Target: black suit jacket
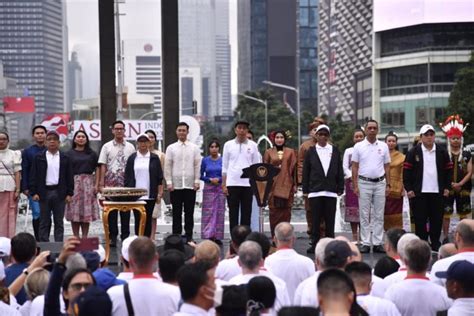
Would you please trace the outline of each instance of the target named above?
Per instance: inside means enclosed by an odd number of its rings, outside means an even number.
[[[303,164],[303,177],[302,184],[304,194],[315,192],[327,191],[335,193],[339,195],[344,192],[344,174],[342,164],[341,154],[337,148],[334,145],[327,175],[325,175],[323,167],[315,146],[311,146],[306,152]]]
[[[45,151],[35,155],[30,172],[30,188],[29,186],[31,196],[38,194],[40,198],[40,200],[46,196],[46,175],[48,166],[46,156],[46,151]],[[74,180],[72,170],[72,164],[68,156],[62,152],[59,152],[60,156],[59,181],[58,186],[58,194],[60,199],[65,199],[68,195],[72,197],[74,193]]]
[[[423,170],[424,166],[423,159],[423,151],[420,143],[414,147],[407,153],[404,164],[403,179],[404,187],[407,192],[412,191],[417,195],[421,193],[423,180]],[[444,189],[449,189],[451,186],[452,171],[453,165],[450,159],[447,151],[444,147],[437,144],[436,147],[436,164],[438,179],[439,193],[443,193]]]
[[[158,186],[162,184],[163,178],[163,174],[159,157],[155,153],[150,153],[149,170],[150,181],[149,192],[149,198],[153,200],[157,198],[157,192]],[[137,154],[136,152],[129,156],[126,164],[125,173],[125,187],[135,187],[136,181],[134,169],[134,165]]]

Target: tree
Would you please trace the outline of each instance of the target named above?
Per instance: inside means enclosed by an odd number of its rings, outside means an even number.
[[[456,83],[450,95],[447,110],[449,115],[452,114],[458,114],[463,118],[464,122],[469,122],[474,125],[474,52],[472,52],[470,60],[467,66],[459,70],[456,74]],[[474,131],[468,129],[464,136],[464,143],[465,145],[474,143]]]

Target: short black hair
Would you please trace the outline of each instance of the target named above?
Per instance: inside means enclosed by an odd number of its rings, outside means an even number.
[[[359,284],[359,282],[362,284],[368,285],[371,281],[372,277],[372,270],[370,266],[366,263],[364,262],[350,262],[345,268],[345,272],[350,276],[354,283],[355,284]]]
[[[246,241],[253,241],[259,244],[261,248],[262,252],[262,259],[265,259],[268,255],[270,250],[271,244],[269,239],[265,234],[257,232],[252,232],[247,236]]]
[[[17,263],[26,263],[32,259],[36,254],[36,249],[37,245],[34,236],[30,234],[25,232],[21,232],[14,236],[11,240],[11,255]]]
[[[189,125],[185,122],[182,121],[180,122],[176,125],[176,129],[177,128],[180,126],[185,126],[189,132]]]
[[[394,249],[396,252],[397,248],[398,242],[403,235],[407,233],[406,232],[404,229],[398,228],[392,228],[386,231],[386,238],[393,250]]]
[[[251,230],[249,226],[243,225],[237,225],[232,228],[231,235],[231,239],[234,244],[238,247],[245,241],[247,237],[251,232]]]
[[[400,267],[399,263],[394,259],[393,258],[388,256],[384,256],[378,260],[374,267],[374,275],[375,275],[383,279],[387,276],[392,274],[398,271]]]
[[[156,141],[157,136],[155,131],[151,129],[149,129],[144,132],[146,134],[150,133],[154,135]]]
[[[246,315],[247,307],[247,284],[242,284],[240,285],[230,285],[221,287],[223,290],[221,306],[216,307],[216,311],[221,315]]]
[[[247,289],[248,299],[253,301],[259,306],[254,306],[253,308],[256,312],[273,307],[276,297],[276,289],[274,284],[272,280],[265,276],[256,276],[249,281],[247,285]]]
[[[121,120],[117,120],[113,122],[111,126],[113,127],[111,128],[115,128],[115,125],[118,124],[122,124],[123,126],[124,127],[125,127],[125,123]]]
[[[47,130],[45,126],[41,125],[35,125],[32,129],[32,135],[34,135],[36,129],[43,129],[46,135],[47,131]]]
[[[255,137],[254,132],[250,129],[248,129],[247,133],[252,135],[252,139],[253,138]]]
[[[377,127],[379,126],[378,122],[374,119],[368,119],[365,124],[366,128],[367,127],[369,123],[374,123],[378,126]]]
[[[184,302],[186,302],[196,297],[200,288],[205,285],[208,281],[208,276],[207,272],[211,267],[210,263],[203,261],[198,261],[198,262],[186,264],[179,269],[177,277],[182,298]]]
[[[281,308],[278,312],[278,316],[319,316],[320,314],[319,310],[317,308],[308,306],[292,306],[288,307],[289,306]]]
[[[63,292],[68,290],[69,286],[71,283],[73,278],[78,274],[82,273],[86,273],[90,275],[92,279],[93,283],[93,285],[96,285],[96,281],[91,271],[86,268],[77,268],[69,271],[66,271],[66,273],[62,282],[62,288]],[[68,307],[70,302],[68,300],[64,299],[66,305],[66,309]]]
[[[185,263],[185,257],[182,252],[175,249],[170,249],[163,252],[160,257],[158,262],[159,266],[159,272],[163,281],[166,282],[175,282],[177,279],[177,274],[179,270]]]

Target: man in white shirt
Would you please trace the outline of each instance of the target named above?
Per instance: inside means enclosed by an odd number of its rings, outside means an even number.
[[[68,156],[63,153],[59,150],[60,144],[59,134],[55,131],[49,131],[46,135],[46,144],[47,150],[35,156],[32,167],[30,171],[30,191],[33,201],[39,201],[40,209],[39,238],[41,242],[49,242],[51,226],[51,214],[52,212],[54,223],[54,240],[57,242],[63,242],[64,232],[64,214],[65,204],[71,202],[74,191],[74,182],[72,170],[72,163]]]
[[[419,239],[414,239],[407,244],[404,255],[407,259],[402,259],[406,265],[407,269],[407,275],[404,280],[389,287],[385,294],[385,298],[393,302],[399,311],[403,316],[416,315],[434,315],[438,312],[447,310],[452,305],[452,301],[448,297],[445,288],[431,282],[426,274],[431,258],[431,248],[427,242]]]
[[[223,148],[222,169],[222,185],[223,191],[227,196],[229,211],[229,219],[230,231],[235,226],[239,224],[239,210],[240,212],[240,224],[250,226],[251,222],[252,200],[252,192],[250,186],[249,178],[240,178],[244,169],[256,163],[261,162],[261,157],[256,143],[247,139],[247,134],[249,127],[249,123],[244,120],[238,120],[234,127],[236,138],[225,143]]]
[[[266,273],[260,270],[263,265],[262,250],[259,244],[253,241],[246,241],[239,247],[239,263],[242,268],[242,274],[236,276],[229,281],[229,283],[234,285],[247,284],[254,276],[263,275],[269,277],[274,283],[276,290],[276,299],[273,309],[277,312],[281,307],[291,305],[286,285],[284,281],[270,273]]]
[[[129,315],[132,310],[135,315],[172,315],[177,311],[180,298],[180,291],[178,287],[162,282],[153,275],[157,263],[158,257],[155,245],[152,240],[146,237],[138,237],[130,244],[129,251],[129,263],[134,275],[133,279],[129,280],[128,284],[111,287],[107,292],[112,300],[113,308],[112,313],[114,316],[121,315]]]
[[[400,256],[397,250],[397,246],[400,239],[406,232],[404,229],[400,228],[392,228],[388,230],[387,230],[385,234],[385,239],[384,248],[386,252],[387,256],[391,257],[391,258],[395,259],[400,266],[402,265],[402,260],[401,262]]]
[[[458,253],[450,257],[443,259],[439,260],[433,264],[431,271],[432,279],[435,283],[444,286],[445,284],[445,279],[441,279],[436,276],[436,273],[440,271],[446,271],[453,262],[460,260],[466,260],[474,264],[474,220],[470,219],[463,219],[457,226],[454,235],[454,240],[456,245],[458,249]]]
[[[361,240],[360,253],[370,253],[370,246],[373,245],[373,252],[384,253],[383,242],[383,235],[384,213],[386,196],[389,191],[390,175],[389,171],[390,165],[390,156],[387,144],[376,139],[379,128],[378,122],[374,120],[368,120],[365,126],[366,135],[366,139],[360,142],[355,145],[352,157],[352,176],[354,191],[359,197],[360,228]]]
[[[168,146],[166,150],[165,167],[165,176],[173,210],[172,212],[173,216],[172,233],[181,235],[182,231],[182,215],[184,207],[184,219],[185,223],[184,227],[185,235],[187,242],[193,241],[194,215],[194,209],[196,197],[196,191],[198,191],[200,186],[200,171],[201,159],[200,150],[198,146],[188,141],[187,138],[189,131],[189,125],[183,121],[177,124],[176,133],[178,141]]]
[[[278,277],[285,281],[291,301],[293,300],[296,289],[300,283],[311,276],[315,273],[315,266],[313,261],[307,257],[299,254],[293,248],[296,239],[293,226],[290,223],[282,222],[275,227],[275,234],[274,239],[277,247],[277,251],[265,259],[265,268]]]
[[[121,251],[121,255],[120,259],[123,265],[123,271],[118,274],[117,279],[123,280],[127,282],[133,278],[133,273],[130,267],[129,258],[129,247],[132,242],[138,237],[136,236],[131,236],[122,241]]]
[[[353,280],[357,296],[357,303],[366,310],[369,315],[399,316],[400,314],[395,305],[391,301],[371,295],[372,277],[372,269],[367,263],[361,262],[351,262],[345,267],[345,271],[351,278]]]
[[[448,316],[458,316],[456,315],[470,316],[474,315],[474,264],[466,260],[460,260],[452,263],[446,271],[440,271],[436,273],[436,277],[446,279],[446,287],[448,296],[455,301],[448,311]]]
[[[188,264],[182,267],[178,273],[178,282],[184,304],[180,307],[179,311],[174,314],[176,316],[198,315],[207,316],[214,303],[214,295],[216,287],[214,281],[214,271],[209,262],[199,261],[194,263]]]
[[[404,164],[403,180],[404,186],[407,192],[407,196],[411,201],[415,225],[415,233],[422,239],[430,242],[433,251],[438,251],[441,244],[440,237],[444,213],[444,197],[448,197],[451,185],[452,171],[453,165],[445,148],[435,144],[435,131],[433,126],[426,124],[421,127],[420,131],[421,139],[421,143],[410,149],[406,156]],[[426,222],[429,222],[429,233],[427,230]]]
[[[245,241],[247,237],[251,232],[250,227],[243,225],[237,225],[232,229],[231,234],[231,242],[228,253],[226,256],[226,258],[220,261],[216,269],[216,278],[223,281],[228,281],[235,276],[240,274],[242,271],[240,266],[238,263],[238,250],[241,244]]]
[[[135,147],[129,142],[125,141],[125,123],[119,120],[112,123],[112,132],[114,136],[114,139],[104,144],[100,152],[98,163],[100,165],[99,190],[103,189],[105,187],[124,187],[126,162],[129,156],[135,153]],[[120,213],[121,229],[121,240],[124,241],[130,234],[129,224],[130,220],[130,212],[111,212],[108,217],[109,223],[110,247],[116,247],[118,232],[118,213]]]

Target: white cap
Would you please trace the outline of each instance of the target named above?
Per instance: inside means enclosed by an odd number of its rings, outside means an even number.
[[[428,124],[426,124],[422,126],[420,130],[420,135],[422,135],[431,130],[431,131],[435,132],[435,130],[433,126]]]
[[[129,261],[129,254],[128,250],[130,245],[137,237],[138,236],[133,236],[126,238],[122,243],[121,254],[123,258],[127,261]]]
[[[139,139],[144,137],[145,138],[149,141],[150,141],[150,140],[149,136],[145,133],[142,133],[138,135],[136,139],[137,142]]]
[[[5,273],[4,265],[2,260],[0,260],[0,282],[4,280],[6,276]]]
[[[105,250],[103,246],[99,244],[98,248],[99,249],[93,250],[99,254],[100,262],[106,261],[105,260]]]
[[[328,133],[330,133],[330,129],[327,125],[323,124],[322,124],[318,126],[316,130],[316,133],[320,132],[319,131],[324,129],[328,131]]]
[[[6,256],[10,256],[11,252],[11,241],[9,238],[5,237],[0,237],[0,258]]]

